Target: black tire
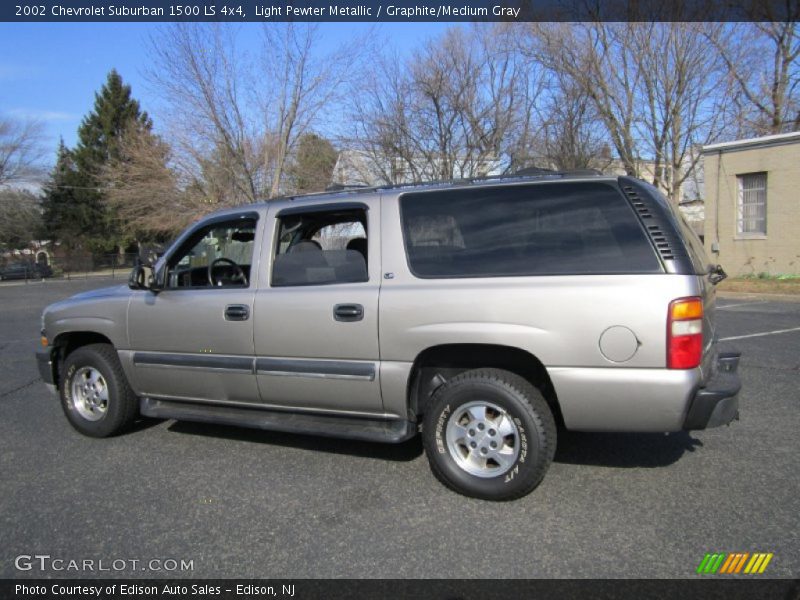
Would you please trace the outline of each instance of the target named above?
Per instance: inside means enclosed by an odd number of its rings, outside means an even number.
[[[115,350],[110,344],[93,344],[78,348],[69,354],[64,361],[60,386],[61,405],[70,424],[78,431],[87,436],[101,438],[121,433],[131,426],[138,414],[138,400],[129,385]],[[92,420],[82,415],[88,411],[77,406],[72,392],[76,377],[80,377],[95,371],[100,373],[105,391],[105,408],[97,410],[96,420]]]
[[[513,500],[528,494],[540,484],[553,459],[556,447],[556,425],[551,411],[539,390],[517,374],[498,369],[477,369],[462,373],[447,382],[437,390],[425,415],[422,434],[425,451],[434,475],[448,487],[463,495],[488,500]],[[500,414],[490,406],[501,408],[517,429],[502,442],[512,454],[508,461],[513,460],[514,446],[518,448],[515,460],[506,467],[489,459],[481,477],[471,473],[456,460],[457,451],[470,453],[469,449],[455,444],[455,450],[451,450],[447,434],[451,421],[462,413],[466,417],[465,407],[488,402],[487,417]],[[483,444],[492,430],[488,430],[479,444]]]

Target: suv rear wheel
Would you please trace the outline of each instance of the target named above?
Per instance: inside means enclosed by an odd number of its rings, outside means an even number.
[[[526,495],[540,483],[553,459],[556,446],[556,427],[552,413],[539,390],[518,375],[500,369],[478,369],[462,373],[441,386],[435,393],[423,424],[423,441],[429,462],[436,477],[450,488],[464,495],[490,500],[512,500]]]
[[[60,395],[62,407],[69,422],[76,430],[90,437],[106,437],[122,432],[134,422],[138,411],[138,402],[126,379],[115,350],[109,344],[92,344],[77,349],[68,355],[64,362],[63,377],[60,388]]]

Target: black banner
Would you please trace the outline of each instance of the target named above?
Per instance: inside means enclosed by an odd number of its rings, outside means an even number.
[[[143,600],[159,600],[171,598],[234,599],[331,600],[357,598],[389,600],[510,600],[520,598],[543,600],[555,599],[636,600],[658,598],[718,600],[763,599],[800,600],[800,580],[736,579],[665,580],[345,580],[108,580],[0,580],[0,597],[4,599],[76,600],[93,598],[104,600],[130,599]]]
[[[520,22],[543,21],[776,21],[797,20],[800,15],[800,3],[796,0],[566,0],[389,0],[375,3],[364,0],[206,0],[16,0],[0,5],[0,21],[13,22],[167,22],[171,21],[214,22],[258,22],[281,21],[330,22],[455,22],[498,21]]]

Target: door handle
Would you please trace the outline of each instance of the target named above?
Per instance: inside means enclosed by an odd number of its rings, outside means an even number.
[[[246,321],[249,317],[249,307],[246,305],[240,305],[230,305],[226,306],[224,314],[226,320],[233,321]]]
[[[335,321],[350,322],[359,321],[363,319],[364,311],[362,304],[335,304],[333,311]]]

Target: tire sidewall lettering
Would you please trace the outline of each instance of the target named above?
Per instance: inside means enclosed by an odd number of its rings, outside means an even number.
[[[524,466],[528,451],[529,444],[528,443],[526,431],[520,418],[513,416],[512,418],[518,430],[520,443],[520,452],[516,462],[511,470],[502,475],[503,479],[503,483],[507,484],[512,482],[520,470],[520,465]]]
[[[444,429],[449,416],[451,412],[451,407],[448,403],[441,412],[436,422],[435,435],[436,448],[439,454],[446,454],[447,451],[444,439]]]
[[[518,417],[514,416],[513,419],[517,427],[519,432],[520,444],[520,453],[518,457],[518,463],[515,467],[519,464],[524,464],[529,450],[529,445],[526,431],[521,421]]]
[[[503,482],[507,484],[512,482],[514,478],[519,471],[519,460],[510,471],[505,474]]]
[[[68,410],[73,414],[77,414],[75,410],[74,403],[71,393],[73,376],[77,370],[77,365],[74,364],[70,365],[65,374],[64,381],[62,388],[62,397]]]

